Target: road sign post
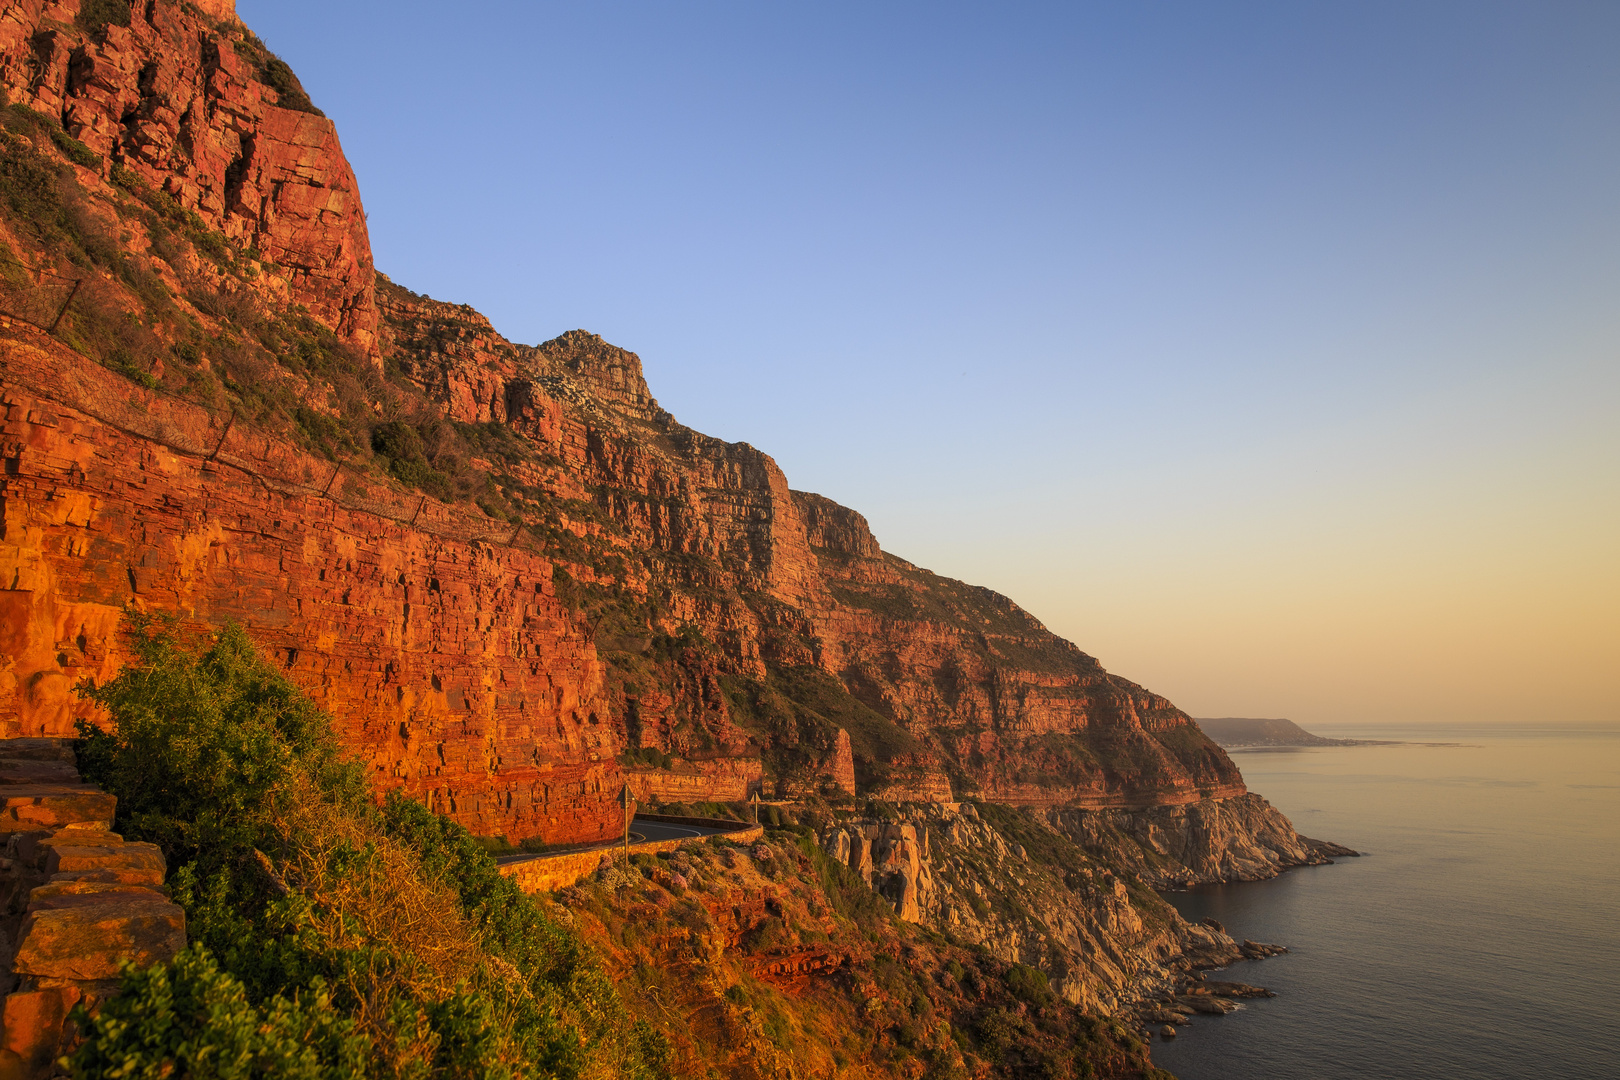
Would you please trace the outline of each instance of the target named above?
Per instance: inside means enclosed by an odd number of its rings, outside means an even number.
[[[630,787],[626,782],[622,790],[620,800],[624,811],[623,832],[623,846],[627,851],[629,842],[630,828],[635,800]]]
[[[753,824],[757,825],[759,822],[759,804],[760,802],[758,790],[756,788],[751,797],[751,801],[753,812]]]

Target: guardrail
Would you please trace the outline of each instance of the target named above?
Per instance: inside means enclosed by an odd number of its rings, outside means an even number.
[[[631,854],[651,854],[675,850],[679,847],[709,837],[696,836],[663,840],[643,840],[625,846],[621,843],[604,844],[577,851],[510,858],[498,865],[499,873],[514,878],[524,893],[552,892],[571,886],[596,871],[602,864],[603,857],[619,852]],[[734,843],[748,843],[763,837],[764,826],[732,820],[637,813],[638,818],[666,824],[680,824],[720,830],[717,834]]]

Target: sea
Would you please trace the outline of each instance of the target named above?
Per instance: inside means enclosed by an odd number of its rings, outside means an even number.
[[[1189,919],[1217,918],[1235,937],[1286,945],[1288,955],[1235,965],[1216,977],[1260,985],[1277,993],[1223,1017],[1195,1017],[1171,1040],[1153,1037],[1153,1061],[1183,1080],[1409,1080],[1620,1079],[1620,725],[1546,724],[1409,727],[1346,726],[1314,733],[1332,737],[1400,741],[1395,745],[1308,748],[1285,752],[1234,752],[1248,785],[1288,816],[1300,832],[1366,852],[1331,865],[1293,870],[1271,880],[1164,894]]]

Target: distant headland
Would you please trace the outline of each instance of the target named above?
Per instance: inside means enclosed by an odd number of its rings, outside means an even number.
[[[1256,752],[1271,751],[1287,751],[1310,747],[1387,746],[1405,745],[1444,746],[1461,745],[1454,743],[1414,743],[1401,740],[1378,740],[1323,737],[1307,731],[1291,720],[1278,718],[1195,718],[1195,722],[1202,731],[1224,749]]]

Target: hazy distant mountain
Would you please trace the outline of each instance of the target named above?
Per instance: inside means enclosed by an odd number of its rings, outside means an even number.
[[[1212,739],[1223,747],[1246,746],[1333,746],[1354,745],[1358,740],[1326,738],[1309,733],[1290,720],[1285,719],[1229,718],[1196,718],[1197,725]]]

